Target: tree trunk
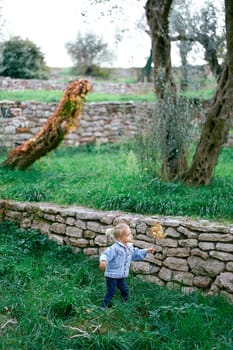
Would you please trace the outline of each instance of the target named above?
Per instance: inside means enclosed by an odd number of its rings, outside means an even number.
[[[168,20],[169,14],[173,0],[147,0],[145,7],[146,11],[146,16],[150,31],[152,43],[152,55],[154,67],[154,76],[155,90],[158,98],[164,99],[163,98],[166,89],[168,89],[171,93],[176,94],[176,87],[173,76],[172,72],[171,59],[171,48],[169,34],[169,22]]]
[[[222,73],[218,85],[214,101],[208,113],[199,144],[196,151],[189,171],[183,175],[185,183],[195,185],[206,185],[210,183],[212,173],[217,161],[223,145],[226,140],[232,116],[233,108],[233,27],[233,5],[232,0],[225,0],[226,24],[227,56],[227,64]]]
[[[180,42],[178,45],[180,54],[181,62],[181,68],[180,66],[181,72],[181,78],[180,87],[181,91],[187,91],[188,87],[188,61],[187,56],[192,47],[190,44],[190,42],[184,41],[180,41]]]
[[[146,77],[146,79],[147,82],[152,82],[151,78],[152,66],[152,51],[151,49],[150,54],[145,65],[141,70],[140,75],[140,82],[144,82]]]
[[[152,43],[152,55],[154,67],[153,74],[154,72],[154,78],[155,90],[158,100],[162,107],[168,93],[173,97],[174,112],[175,114],[176,98],[176,87],[172,73],[171,58],[171,48],[169,34],[169,23],[168,18],[172,3],[173,0],[147,0],[145,8],[148,25],[149,24]],[[162,174],[163,178],[171,180],[177,178],[181,173],[187,169],[187,164],[185,150],[178,140],[179,131],[174,127],[174,123],[172,121],[172,115],[163,117],[166,119],[165,139],[163,157]]]
[[[76,127],[79,124],[80,116],[85,99],[86,94],[91,90],[91,84],[86,80],[77,80],[70,83],[67,87],[57,109],[36,136],[31,138],[21,145],[12,150],[9,154],[7,159],[1,164],[12,169],[19,169],[23,170],[30,166],[38,159],[57,147],[75,123]]]

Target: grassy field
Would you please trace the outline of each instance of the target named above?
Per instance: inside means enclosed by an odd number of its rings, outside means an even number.
[[[180,182],[162,182],[159,178],[151,176],[141,169],[139,164],[132,156],[132,151],[125,145],[116,145],[79,147],[75,148],[60,148],[38,161],[25,171],[13,171],[0,167],[0,197],[22,201],[46,201],[69,205],[80,205],[107,210],[120,210],[145,214],[175,215],[190,216],[194,218],[202,218],[229,222],[233,221],[233,183],[232,179],[233,167],[233,149],[224,149],[217,165],[210,185],[196,188],[185,186]],[[4,156],[0,155],[0,161],[4,161]]]
[[[57,102],[61,99],[62,95],[62,91],[56,90],[50,90],[52,91],[44,90],[36,90],[38,91],[30,90],[25,90],[21,91],[0,91],[0,100],[22,101],[31,101],[48,103],[51,102]],[[88,95],[87,102],[125,102],[132,101],[145,102],[143,101],[154,102],[155,100],[155,96],[153,93],[142,95],[137,95],[111,94],[90,92]]]
[[[48,103],[57,102],[61,99],[63,93],[59,90],[35,90],[24,90],[22,91],[0,91],[0,100],[22,101],[31,101]],[[143,102],[155,102],[155,96],[153,92],[148,94],[133,95],[127,94],[108,94],[104,93],[90,92],[88,95],[87,102],[126,102],[130,101]],[[213,95],[214,90],[213,86],[208,88],[199,88],[182,94],[190,98],[210,99]]]
[[[75,254],[66,246],[58,246],[53,242],[36,232],[25,231],[20,229],[15,225],[5,222],[0,222],[0,336],[0,350],[69,350],[73,349],[88,350],[210,350],[232,350],[233,332],[232,320],[233,305],[219,297],[210,296],[206,297],[200,293],[183,294],[181,290],[172,290],[149,283],[143,282],[131,274],[128,280],[130,291],[130,300],[126,303],[121,303],[117,295],[115,299],[113,307],[104,311],[99,308],[105,289],[105,281],[102,273],[98,268],[98,259],[90,259],[80,254]]]

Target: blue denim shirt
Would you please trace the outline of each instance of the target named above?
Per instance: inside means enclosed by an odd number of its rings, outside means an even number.
[[[147,254],[147,249],[141,249],[133,247],[130,243],[127,247],[120,242],[116,241],[113,245],[107,248],[100,256],[100,261],[104,260],[108,263],[105,272],[105,277],[118,278],[124,278],[128,276],[131,261],[143,260]]]

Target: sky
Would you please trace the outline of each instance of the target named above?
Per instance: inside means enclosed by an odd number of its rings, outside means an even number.
[[[40,48],[45,57],[46,64],[51,67],[69,67],[73,64],[69,56],[65,47],[65,43],[74,41],[79,31],[84,32],[91,31],[102,37],[104,41],[108,42],[110,48],[116,52],[116,58],[111,64],[118,67],[143,66],[150,51],[150,37],[142,31],[128,31],[124,33],[124,40],[117,43],[115,39],[116,30],[120,22],[117,12],[115,24],[111,22],[111,16],[100,16],[101,11],[106,14],[111,11],[110,5],[100,6],[97,8],[89,5],[87,0],[42,0],[38,1],[34,0],[1,0],[2,10],[2,16],[5,23],[4,28],[7,36],[19,36],[24,39],[29,39]],[[129,5],[122,14],[122,20],[124,21],[127,11],[131,18],[140,17],[144,10],[138,7],[133,9],[134,16]],[[130,4],[130,0],[122,2]],[[82,15],[88,11],[88,16]]]
[[[18,36],[24,39],[29,39],[40,48],[44,55],[46,64],[50,67],[71,67],[73,63],[65,47],[66,42],[74,42],[78,33],[93,32],[104,39],[115,53],[115,60],[110,63],[110,66],[121,67],[140,67],[144,66],[149,55],[151,43],[149,35],[143,30],[135,29],[135,24],[137,20],[142,23],[141,19],[144,13],[144,2],[132,0],[115,0],[115,3],[120,4],[122,8],[121,12],[117,8],[112,11],[114,0],[107,2],[103,5],[90,5],[91,0],[0,0],[2,18],[4,21],[4,31],[6,40],[11,36]],[[171,54],[172,64],[176,66],[180,64],[180,61],[177,48],[173,43]],[[191,59],[191,64],[201,64],[206,63],[199,57],[196,60],[195,53]],[[191,0],[195,3],[195,8],[202,4],[204,0]],[[122,33],[119,28],[129,28]],[[116,39],[120,36],[122,40]]]

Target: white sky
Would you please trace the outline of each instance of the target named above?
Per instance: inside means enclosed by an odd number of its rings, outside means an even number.
[[[45,57],[46,64],[51,67],[69,67],[73,65],[65,47],[65,43],[75,41],[78,31],[83,33],[90,31],[103,37],[104,41],[109,42],[109,48],[113,50],[116,54],[116,60],[112,62],[112,65],[118,67],[137,67],[144,66],[150,51],[150,37],[142,30],[133,30],[136,20],[140,20],[144,11],[144,5],[146,1],[137,2],[134,0],[116,0],[116,3],[122,5],[123,9],[121,13],[114,11],[114,16],[108,16],[107,13],[111,12],[114,1],[112,0],[103,5],[96,6],[91,6],[89,0],[0,0],[2,18],[5,22],[4,31],[7,35],[6,40],[11,36],[19,36],[24,39],[29,39],[40,48]],[[126,29],[128,22],[132,22],[127,26],[132,29],[122,34],[123,40],[117,43],[115,40],[117,26],[122,29],[122,22]],[[171,55],[174,66],[180,63],[176,50],[173,45]],[[196,6],[201,4],[204,0],[193,0]],[[201,64],[205,62],[199,59],[196,63]],[[106,16],[100,16],[101,10]],[[82,16],[84,12],[88,13],[88,16]]]
[[[72,66],[72,62],[65,47],[65,43],[69,41],[74,41],[79,31],[84,32],[92,30],[97,34],[102,36],[105,41],[109,42],[109,47],[115,51],[117,56],[116,61],[112,64],[119,67],[136,66],[143,66],[150,49],[150,38],[145,34],[137,31],[137,38],[130,37],[132,33],[125,33],[126,38],[118,44],[112,42],[115,33],[116,23],[115,25],[110,22],[111,16],[102,16],[98,18],[94,6],[90,7],[87,0],[42,0],[38,1],[34,0],[2,0],[2,16],[5,22],[5,31],[8,35],[19,36],[24,39],[28,39],[35,43],[41,50],[45,57],[46,64],[51,67],[61,67]],[[143,8],[134,8],[132,17],[132,8],[128,7],[129,15],[133,18],[143,12]],[[103,9],[104,14],[108,11],[110,5],[107,4]],[[88,10],[88,17],[82,16],[82,12]],[[126,0],[121,1],[126,4]]]

